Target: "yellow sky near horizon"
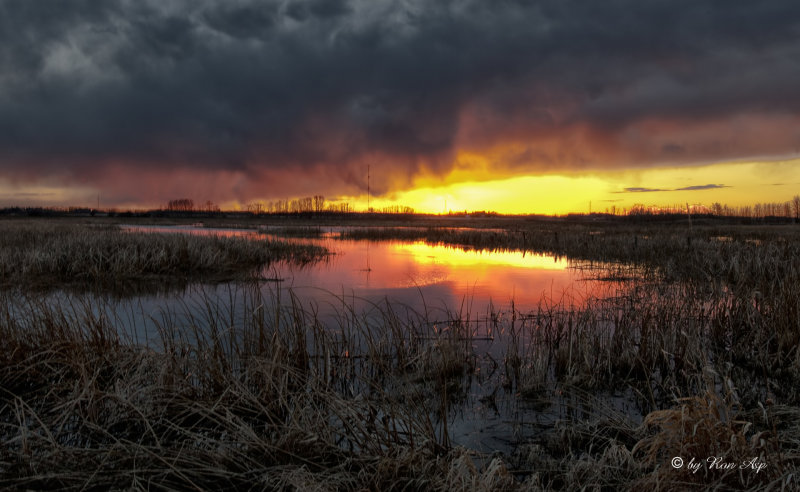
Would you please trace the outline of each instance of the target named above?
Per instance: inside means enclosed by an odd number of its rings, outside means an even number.
[[[788,201],[800,192],[800,158],[791,160],[762,162],[754,161],[712,164],[702,166],[590,172],[582,174],[561,174],[518,176],[495,180],[451,182],[446,177],[439,186],[428,183],[408,191],[397,192],[388,197],[372,197],[371,206],[375,209],[393,205],[404,205],[412,207],[418,212],[433,214],[463,211],[492,211],[505,214],[553,214],[582,213],[593,212],[603,212],[612,207],[629,209],[636,204],[668,207],[673,205],[698,204],[710,206],[715,202],[735,206]],[[367,209],[367,196],[344,197],[358,210]]]
[[[539,175],[523,175],[482,180],[470,180],[470,170],[461,166],[443,178],[426,177],[418,178],[413,189],[397,191],[383,196],[371,196],[370,205],[376,210],[391,206],[408,206],[420,213],[441,213],[470,211],[490,211],[506,214],[542,214],[557,215],[571,213],[604,212],[614,207],[618,210],[629,209],[636,204],[665,207],[689,203],[710,206],[715,202],[733,206],[752,205],[756,203],[783,203],[800,193],[800,158],[777,161],[749,161],[721,163],[697,166],[613,170]],[[90,186],[66,187],[53,183],[25,186],[0,181],[0,206],[96,206],[98,191]],[[109,199],[100,194],[100,208],[141,209],[163,207],[162,203],[119,202],[111,205]],[[367,195],[338,197],[338,201],[348,201],[355,211],[367,210]],[[218,203],[224,210],[245,210],[247,203],[231,200]],[[478,168],[474,175],[485,179],[487,174]],[[204,204],[202,197],[195,197],[195,204]],[[275,198],[265,197],[257,201],[267,202]],[[630,191],[634,189],[655,191]]]

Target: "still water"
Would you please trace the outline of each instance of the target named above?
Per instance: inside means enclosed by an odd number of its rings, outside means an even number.
[[[384,300],[404,305],[418,311],[431,310],[473,315],[485,313],[489,310],[506,311],[512,308],[522,312],[534,310],[544,302],[579,306],[589,297],[603,296],[606,285],[588,280],[574,262],[550,255],[525,253],[516,251],[482,251],[443,245],[433,245],[422,242],[340,240],[336,229],[324,232],[321,238],[303,239],[279,237],[266,231],[239,229],[211,229],[199,227],[125,226],[127,230],[241,237],[257,240],[272,239],[319,244],[333,253],[327,260],[301,267],[281,262],[265,267],[262,277],[272,290],[277,283],[284,290],[290,290],[303,299],[327,300],[331,295],[377,302]]]
[[[337,229],[324,231],[319,238],[281,238],[270,230],[210,229],[199,227],[167,227],[127,226],[132,231],[232,236],[255,240],[276,239],[322,245],[333,253],[327,260],[302,267],[281,262],[266,267],[261,273],[259,287],[265,299],[292,299],[320,319],[333,321],[345,304],[368,319],[370,310],[378,305],[391,305],[395,311],[411,312],[432,323],[455,318],[467,321],[473,329],[475,352],[485,354],[487,361],[502,360],[508,347],[489,333],[496,319],[535,311],[544,306],[579,307],[590,299],[607,296],[614,287],[610,283],[587,280],[578,264],[564,258],[511,251],[480,251],[421,242],[387,241],[356,241],[339,239]],[[510,452],[524,435],[553,425],[570,406],[563,398],[553,400],[549,408],[543,409],[511,394],[497,393],[498,382],[472,380],[461,405],[453,408],[447,420],[452,442],[486,453],[497,451]],[[129,325],[140,341],[156,339],[159,320],[165,312],[180,317],[185,307],[196,305],[200,311],[209,299],[213,305],[234,305],[236,293],[228,283],[159,295],[137,297],[135,312],[147,313],[143,318],[133,314]],[[197,324],[198,319],[185,319],[177,324]]]

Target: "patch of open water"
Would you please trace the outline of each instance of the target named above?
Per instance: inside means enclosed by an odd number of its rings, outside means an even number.
[[[580,307],[590,300],[614,295],[619,286],[614,283],[588,279],[577,263],[550,255],[505,251],[484,251],[430,244],[420,241],[357,241],[337,239],[339,230],[325,230],[319,238],[285,238],[269,234],[270,230],[213,229],[191,226],[127,226],[130,231],[226,236],[260,240],[274,239],[322,245],[334,253],[328,260],[302,267],[279,261],[262,271],[259,289],[263,298],[276,300],[285,306],[295,302],[326,324],[335,327],[343,309],[378,322],[385,311],[379,306],[389,306],[396,312],[406,312],[442,326],[455,317],[467,325],[475,354],[480,354],[477,368],[485,373],[506,355],[508,338],[496,333],[503,319],[518,313],[534,312],[542,306]],[[503,387],[496,377],[471,378],[461,384],[464,390],[458,405],[449,406],[447,427],[451,442],[485,453],[499,451],[507,453],[528,436],[543,432],[581,405],[560,394],[550,394],[535,403]],[[167,324],[165,316],[178,326],[193,326],[204,323],[203,316],[186,315],[203,311],[203,306],[213,305],[235,312],[237,289],[228,283],[214,286],[190,287],[180,291],[119,301],[106,301],[108,310],[129,313],[124,323],[137,342],[151,343],[159,338],[159,327]],[[606,395],[603,405],[612,405],[614,411],[628,413],[629,397],[624,395]],[[232,325],[237,323],[235,316],[247,316],[247,313],[235,313],[231,319]],[[120,302],[128,307],[120,310]]]

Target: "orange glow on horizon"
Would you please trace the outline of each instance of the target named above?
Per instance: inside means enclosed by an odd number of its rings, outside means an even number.
[[[393,193],[390,197],[372,197],[370,203],[374,210],[379,211],[384,207],[396,205],[413,207],[417,213],[446,214],[452,212],[492,211],[503,214],[530,214],[561,215],[571,213],[604,212],[614,207],[619,213],[637,204],[663,207],[693,205],[698,204],[710,207],[715,202],[732,206],[739,206],[788,201],[800,192],[800,158],[781,161],[763,161],[720,163],[700,166],[609,171],[586,173],[517,176],[485,181],[468,180],[469,172],[463,165],[435,184],[431,177],[418,179],[416,188]],[[355,210],[367,210],[367,196],[341,198],[350,203]],[[476,174],[483,175],[487,172],[479,160]],[[653,191],[626,191],[626,188],[648,189]]]
[[[784,203],[800,193],[800,158],[772,161],[729,162],[696,166],[611,170],[573,171],[545,174],[511,175],[511,171],[495,172],[488,156],[465,153],[460,154],[453,170],[445,176],[438,176],[429,170],[413,179],[410,186],[369,198],[369,204],[376,212],[388,207],[410,207],[417,213],[440,214],[483,211],[504,214],[533,214],[560,215],[572,213],[604,212],[614,209],[620,214],[638,204],[648,207],[665,207],[695,205],[709,207],[716,202],[734,207],[764,203]],[[156,196],[192,198],[200,208],[209,199],[223,210],[249,210],[253,204],[267,204],[282,197],[252,195],[261,188],[258,180],[247,182],[242,174],[210,174],[170,171],[165,175],[144,173],[130,179],[124,178],[122,169],[116,169],[117,183],[131,183],[137,189],[147,190]],[[113,201],[119,190],[106,190],[97,186],[61,186],[51,181],[22,186],[18,183],[0,179],[0,206],[95,207],[99,197],[100,209],[146,210],[165,206],[167,199],[129,196],[122,201]],[[367,194],[332,197],[321,179],[318,193],[326,196],[328,205],[347,202],[353,211],[367,211]],[[243,181],[248,183],[248,189],[239,192],[244,198],[231,197],[224,190],[236,189]],[[373,179],[381,174],[380,165],[372,165]],[[157,182],[158,186],[148,187],[149,182]],[[315,189],[313,183],[305,183],[308,188]],[[176,182],[187,189],[175,188]]]

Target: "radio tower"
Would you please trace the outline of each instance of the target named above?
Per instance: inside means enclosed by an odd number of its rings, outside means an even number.
[[[370,164],[368,164],[368,208],[367,212],[371,212],[371,208],[370,203],[371,199],[370,182]]]

